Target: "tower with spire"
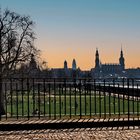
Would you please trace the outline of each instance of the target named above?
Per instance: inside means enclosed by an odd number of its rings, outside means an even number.
[[[65,59],[64,64],[64,69],[67,70],[68,69],[67,62]]]
[[[96,48],[95,61],[95,68],[99,68],[100,66],[100,62],[99,57],[98,48]]]
[[[120,64],[122,69],[124,70],[125,68],[125,60],[123,55],[123,51],[121,47],[121,51],[119,60],[119,64]]]
[[[72,64],[72,69],[75,70],[77,69],[76,61],[77,60],[73,59]]]

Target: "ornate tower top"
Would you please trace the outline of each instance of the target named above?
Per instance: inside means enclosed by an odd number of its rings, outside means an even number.
[[[125,60],[123,54],[122,46],[121,45],[121,50],[120,55],[119,62],[123,70],[125,69]]]
[[[100,67],[100,63],[99,56],[98,48],[96,48],[95,61],[95,68],[99,68]]]
[[[65,69],[69,68],[67,66],[67,61],[65,59],[64,64],[64,69]]]
[[[77,69],[76,62],[75,58],[74,60],[73,58],[72,65],[72,69],[75,70]]]

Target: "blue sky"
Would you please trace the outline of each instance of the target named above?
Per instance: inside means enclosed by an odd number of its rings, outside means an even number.
[[[89,69],[94,67],[94,55],[96,47],[98,47],[100,52],[102,63],[107,62],[111,63],[113,62],[118,63],[118,59],[120,51],[121,45],[122,44],[125,56],[126,62],[126,67],[140,67],[139,59],[140,47],[140,0],[0,0],[0,4],[2,9],[8,8],[11,10],[24,15],[30,15],[35,23],[35,30],[37,38],[35,44],[38,48],[42,50],[42,56],[48,63],[49,67],[62,67],[65,59],[68,61],[69,66],[71,66],[71,62],[74,57],[77,61],[77,64],[83,69]]]

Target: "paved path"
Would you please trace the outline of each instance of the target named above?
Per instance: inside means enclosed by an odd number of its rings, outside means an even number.
[[[126,128],[109,128],[97,129],[93,128],[95,129],[71,129],[53,130],[45,130],[27,131],[14,131],[0,132],[0,140],[140,140],[140,129],[136,128],[129,128],[129,130]]]

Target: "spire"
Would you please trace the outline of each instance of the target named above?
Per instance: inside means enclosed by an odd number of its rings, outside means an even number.
[[[95,68],[99,68],[100,67],[100,63],[99,56],[98,48],[96,48],[95,61]]]
[[[125,60],[123,55],[122,44],[121,45],[121,50],[120,55],[119,62],[123,70],[124,68],[125,70]]]
[[[96,55],[99,55],[98,50],[98,48],[96,48]]]
[[[121,50],[120,57],[123,57],[123,53],[122,44],[121,45]]]
[[[64,69],[65,69],[69,68],[67,66],[67,61],[65,59],[64,64]]]
[[[75,70],[77,69],[76,62],[75,58],[74,60],[73,58],[72,65],[72,69]]]

